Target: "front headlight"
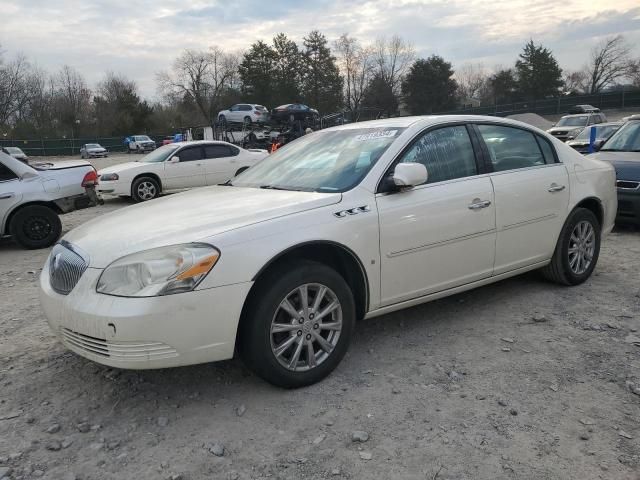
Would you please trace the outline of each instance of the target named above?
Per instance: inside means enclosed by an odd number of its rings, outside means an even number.
[[[128,297],[148,297],[192,291],[214,266],[220,257],[220,252],[215,248],[207,244],[199,243],[191,243],[151,249],[122,257],[111,264],[102,272],[97,285],[97,292],[110,295]]]
[[[100,180],[105,181],[115,181],[119,179],[119,175],[116,173],[107,173],[109,174],[105,174],[101,175]]]

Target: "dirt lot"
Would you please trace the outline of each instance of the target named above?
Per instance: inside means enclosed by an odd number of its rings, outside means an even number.
[[[24,251],[7,242],[0,245],[0,474],[12,469],[11,479],[287,479],[640,479],[640,347],[632,343],[640,334],[640,232],[620,229],[606,240],[595,276],[583,286],[562,289],[531,274],[369,321],[359,322],[351,349],[335,373],[318,385],[292,392],[273,388],[248,373],[239,361],[159,371],[134,372],[108,369],[65,351],[48,328],[38,303],[37,278],[48,251]],[[65,231],[91,218],[130,204],[125,200],[109,200],[103,206],[63,216]],[[358,435],[363,442],[352,441],[353,431],[364,431]]]

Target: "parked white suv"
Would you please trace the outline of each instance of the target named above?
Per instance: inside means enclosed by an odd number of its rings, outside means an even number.
[[[616,212],[615,171],[608,163],[585,157],[544,132],[522,123],[493,117],[463,116],[402,117],[345,125],[305,135],[275,152],[224,186],[202,188],[105,214],[73,230],[53,249],[40,278],[42,304],[51,328],[70,350],[111,367],[142,369],[194,364],[231,358],[237,350],[251,369],[277,386],[296,387],[319,381],[338,365],[348,348],[357,318],[371,318],[537,269],[559,284],[576,285],[588,279],[597,264],[601,238],[612,229]]]
[[[15,242],[24,247],[33,249],[48,247],[57,241],[61,233],[61,223],[58,215],[97,204],[98,199],[94,190],[97,174],[92,165],[85,161],[65,161],[53,163],[35,163],[31,166],[0,152],[0,236],[11,236]]]
[[[220,111],[218,114],[218,120],[221,124],[232,122],[255,123],[264,123],[268,120],[269,112],[265,106],[254,104],[236,104],[228,109]]]
[[[143,153],[154,150],[156,147],[156,143],[151,138],[146,135],[134,135],[129,137],[128,148],[128,152]]]

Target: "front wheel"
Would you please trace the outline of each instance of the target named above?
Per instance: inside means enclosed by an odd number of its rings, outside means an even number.
[[[132,197],[136,203],[142,202],[154,199],[160,195],[160,187],[158,183],[154,178],[148,177],[140,177],[133,182],[132,189]]]
[[[347,351],[355,322],[355,306],[352,292],[341,275],[325,265],[310,261],[300,261],[294,269],[283,268],[274,270],[259,282],[249,304],[240,327],[239,350],[244,361],[258,376],[275,385],[286,388],[296,388],[312,384],[322,379],[335,369]]]
[[[552,281],[564,285],[577,285],[582,283],[590,277],[596,265],[599,256],[601,236],[601,226],[593,212],[584,208],[578,208],[570,214],[563,228],[550,264],[542,269],[543,276]]]
[[[10,233],[15,242],[21,246],[28,249],[36,249],[48,247],[54,244],[61,235],[62,225],[58,214],[49,207],[41,205],[32,205],[20,209],[13,217],[10,224]]]

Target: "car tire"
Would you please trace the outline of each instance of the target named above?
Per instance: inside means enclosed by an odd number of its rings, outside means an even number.
[[[13,216],[9,227],[9,231],[12,237],[17,244],[27,249],[36,249],[45,248],[55,244],[60,237],[62,230],[62,226],[61,221],[58,215],[53,209],[43,205],[32,205],[21,208]]]
[[[135,179],[132,185],[131,196],[136,203],[147,201],[158,197],[161,191],[160,186],[157,180],[151,177],[144,176]]]
[[[584,208],[576,208],[568,217],[559,237],[551,262],[541,270],[544,277],[549,280],[559,284],[569,286],[581,284],[589,278],[595,268],[599,256],[601,237],[601,228],[600,223],[593,212]]]
[[[245,116],[243,120],[243,122],[247,125],[251,125],[252,121],[251,117],[249,116]]]
[[[225,115],[221,115],[218,117],[218,121],[220,125],[226,125],[226,119]]]
[[[331,268],[321,263],[306,260],[297,262],[294,269],[289,265],[273,270],[260,280],[245,307],[239,330],[238,350],[245,364],[261,378],[274,385],[285,388],[298,388],[318,382],[334,370],[343,358],[348,348],[355,324],[355,306],[352,292],[342,276]],[[307,314],[303,314],[302,301],[303,297],[300,288],[307,292]],[[315,304],[317,297],[322,293],[319,305]],[[333,304],[334,308],[330,313],[325,312]],[[324,311],[324,316],[317,317]],[[287,309],[283,305],[293,307]]]

